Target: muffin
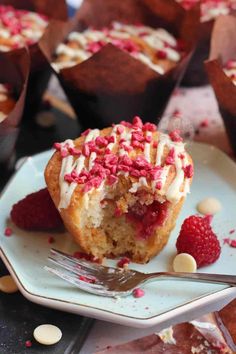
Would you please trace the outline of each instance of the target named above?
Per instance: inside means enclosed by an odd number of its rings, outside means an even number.
[[[0,5],[0,51],[4,52],[9,51],[27,46],[34,44],[39,41],[43,34],[48,24],[49,20],[47,16],[42,14],[30,11],[15,8],[9,5]]]
[[[204,65],[204,61],[208,59],[210,47],[210,40],[212,33],[213,26],[216,19],[221,15],[234,14],[236,9],[236,0],[201,0],[200,3],[201,15],[199,21],[200,21],[199,40],[197,45],[196,50],[191,60],[187,69],[184,77],[181,84],[185,86],[197,86],[204,85],[208,84],[208,77],[205,70]],[[187,10],[192,9],[190,8],[195,4],[200,2],[197,0],[187,1],[189,0],[175,0],[179,3]]]
[[[126,255],[134,262],[145,263],[161,251],[167,242],[171,231],[174,227],[186,195],[189,191],[193,173],[193,164],[191,158],[186,151],[178,131],[173,131],[168,135],[158,132],[156,126],[150,123],[143,124],[139,117],[135,117],[132,123],[123,121],[119,124],[100,130],[96,129],[85,131],[76,141],[68,140],[54,145],[57,150],[49,161],[45,171],[45,178],[49,192],[64,221],[65,226],[84,251],[99,259],[106,257],[115,257]]]
[[[218,16],[223,15],[227,15],[231,13],[232,11],[236,10],[236,1],[234,0],[201,0],[200,3],[201,15],[200,20],[202,23],[216,19]],[[191,9],[191,7],[200,2],[198,1],[200,0],[175,0],[182,6],[187,10]]]
[[[0,52],[0,130],[0,167],[2,176],[6,172],[12,160],[15,145],[24,108],[26,91],[27,89],[28,79],[30,67],[30,60],[28,51],[24,48],[14,51],[9,53],[11,54]]]
[[[142,116],[143,121],[157,123],[160,119],[165,109],[172,92],[182,77],[192,54],[196,37],[199,16],[198,9],[193,9],[186,11],[173,0],[139,0],[130,0],[123,2],[116,0],[105,1],[99,0],[84,0],[74,19],[65,25],[59,22],[54,22],[54,26],[50,28],[40,46],[45,56],[52,66],[78,118],[80,125],[84,128],[104,128],[114,123],[119,123],[121,118],[130,122],[135,115]],[[170,4],[175,4],[175,8],[170,10]]]
[[[65,0],[34,0],[28,1],[6,0],[1,2],[0,9],[0,52],[6,52],[10,56],[24,47],[28,47],[31,59],[30,68],[30,72],[24,115],[24,119],[31,120],[40,107],[42,95],[46,88],[49,78],[51,74],[51,70],[40,49],[39,44],[52,21],[52,19],[65,20],[67,19],[67,9]]]
[[[118,22],[112,22],[109,27],[105,27],[101,30],[97,30],[91,27],[82,32],[73,31],[68,36],[66,40],[57,47],[52,65],[56,71],[78,64],[89,58],[103,48],[106,44],[110,43],[116,47],[128,53],[134,58],[142,62],[161,75],[174,67],[180,60],[183,55],[183,51],[175,37],[163,28],[159,28],[155,29],[141,24],[137,25],[129,25]]]

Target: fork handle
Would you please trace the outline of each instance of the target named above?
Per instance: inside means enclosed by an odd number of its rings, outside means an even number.
[[[236,276],[232,275],[217,274],[199,273],[195,273],[173,272],[162,272],[164,273],[158,272],[160,273],[152,273],[147,275],[146,280],[150,279],[151,280],[155,281],[155,278],[159,280],[163,279],[164,280],[166,278],[174,280],[191,280],[195,282],[203,282],[221,284],[227,284],[231,286],[236,286]]]

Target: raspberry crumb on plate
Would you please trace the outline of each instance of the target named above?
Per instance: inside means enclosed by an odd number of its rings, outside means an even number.
[[[4,233],[4,235],[8,237],[12,235],[12,229],[10,227],[6,227]]]
[[[25,347],[29,348],[30,347],[32,346],[32,342],[29,340],[28,339],[25,343]]]
[[[130,262],[130,259],[128,257],[124,257],[122,258],[117,262],[117,266],[120,268],[124,268],[127,267]]]
[[[143,297],[145,294],[144,290],[141,289],[141,288],[138,288],[134,289],[132,293],[133,297],[138,298]]]

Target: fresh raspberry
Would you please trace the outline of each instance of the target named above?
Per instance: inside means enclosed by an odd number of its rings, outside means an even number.
[[[11,212],[11,218],[15,225],[22,229],[28,230],[32,230],[41,231],[48,230],[61,229],[63,225],[61,217],[54,204],[47,189],[47,188],[39,190],[40,191],[36,192],[28,195],[23,199],[13,205]]]
[[[176,244],[176,246],[178,253],[187,253],[191,255],[195,258],[198,268],[202,266],[208,265],[214,262],[218,259],[220,255],[221,249],[219,242],[211,227],[209,217],[191,216],[186,219],[182,225]]]

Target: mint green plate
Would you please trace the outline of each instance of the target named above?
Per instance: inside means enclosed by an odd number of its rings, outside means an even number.
[[[175,323],[181,315],[205,308],[210,304],[225,303],[236,296],[236,288],[232,287],[191,282],[171,281],[160,281],[146,285],[144,297],[136,299],[131,296],[119,299],[105,298],[83,292],[63,281],[46,272],[43,268],[46,264],[51,244],[48,243],[49,233],[25,232],[16,228],[9,220],[9,215],[12,205],[24,196],[45,186],[43,171],[53,151],[48,151],[27,159],[8,184],[1,196],[0,201],[0,254],[9,271],[17,282],[19,289],[26,298],[41,305],[121,324],[137,327],[146,327],[163,323],[171,319]],[[173,257],[175,253],[175,241],[178,235],[181,224],[186,217],[196,213],[196,204],[205,197],[211,196],[219,199],[223,207],[221,212],[214,217],[213,226],[222,244],[222,251],[220,259],[213,265],[202,268],[201,272],[232,274],[236,274],[236,249],[223,244],[223,238],[229,237],[229,230],[236,228],[236,165],[223,153],[217,149],[208,145],[192,143],[188,149],[192,155],[195,165],[195,174],[190,196],[188,196],[176,226],[166,247],[161,253],[146,265],[130,264],[132,268],[146,272],[170,270]],[[79,249],[68,234],[55,234],[53,247],[71,253]],[[13,235],[9,237],[4,236],[4,231],[7,224],[13,228]],[[114,264],[111,260],[108,264]]]

